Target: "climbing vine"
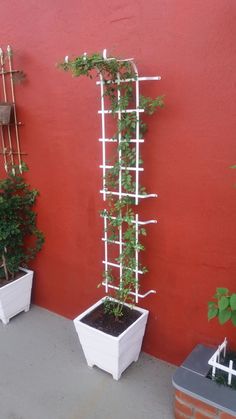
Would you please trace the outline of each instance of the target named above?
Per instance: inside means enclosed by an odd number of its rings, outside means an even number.
[[[64,70],[71,72],[74,77],[86,76],[91,78],[102,74],[104,85],[104,97],[108,98],[113,117],[117,117],[117,112],[120,112],[120,118],[116,120],[116,129],[112,138],[117,146],[113,156],[106,164],[112,167],[106,171],[105,182],[105,189],[110,192],[116,191],[120,181],[124,193],[135,194],[136,188],[135,178],[129,168],[136,167],[136,151],[131,139],[137,137],[137,117],[136,112],[124,112],[134,103],[134,82],[136,75],[131,63],[114,58],[105,59],[99,54],[94,54],[90,56],[84,55],[69,60],[67,56],[65,61],[58,66]],[[135,215],[133,207],[135,203],[134,198],[122,194],[121,198],[112,194],[107,194],[108,207],[101,212],[101,216],[107,218],[107,239],[109,243],[119,242],[119,229],[121,225],[126,226],[123,230],[122,243],[122,252],[115,260],[122,265],[122,276],[119,282],[115,270],[110,268],[105,271],[104,276],[109,284],[119,284],[113,295],[118,303],[108,298],[105,301],[105,311],[112,314],[117,318],[121,317],[124,303],[133,303],[132,293],[138,285],[135,276],[136,268],[143,273],[147,272],[147,268],[141,265],[137,266],[135,252],[144,250],[143,244],[136,240]],[[162,95],[154,99],[140,95],[140,109],[144,109],[144,113],[151,115],[159,108],[164,107],[164,99]],[[147,124],[140,118],[138,122],[140,139],[147,130]],[[138,193],[142,195],[147,193],[145,187],[140,186]],[[145,236],[147,231],[143,228],[139,228],[138,235]],[[131,80],[119,84],[115,83],[118,73],[120,80]],[[139,156],[139,164],[143,163]]]

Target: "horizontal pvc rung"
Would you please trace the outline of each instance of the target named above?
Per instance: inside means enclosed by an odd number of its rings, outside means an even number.
[[[153,220],[141,221],[132,220],[131,222],[134,224],[143,225],[151,224],[156,223],[157,223],[157,220]],[[112,216],[114,217],[108,217],[114,220],[115,220],[118,218],[116,217]],[[105,215],[102,215],[103,218],[109,218]]]
[[[118,140],[120,142],[118,143],[127,142],[127,140],[119,140],[115,139],[99,138],[98,142],[110,142],[117,143]],[[133,143],[144,143],[144,139],[132,139],[128,140],[128,142]]]
[[[236,376],[236,370],[232,369],[221,364],[217,362],[211,362],[211,364],[209,360],[208,364],[214,367],[215,367],[220,370],[224,370],[223,371],[235,376]]]
[[[118,62],[130,62],[134,60],[134,58],[120,59],[113,58]],[[108,59],[109,61],[109,58]]]
[[[140,274],[142,274],[144,273],[140,270],[133,269],[126,267],[122,265],[121,267],[121,265],[110,262],[102,261],[102,263],[106,265],[115,267],[120,269],[122,267],[124,269],[130,270],[134,272],[136,272]]]
[[[155,224],[159,221],[155,220],[149,220],[147,221],[138,221],[137,224],[140,225],[154,224],[155,222]],[[133,221],[133,223],[136,223],[136,221]]]
[[[144,169],[139,167],[138,168],[134,167],[127,167],[121,166],[120,169],[122,170],[137,171],[144,171]],[[100,165],[99,167],[103,169],[111,169],[115,167],[111,165],[110,165]]]
[[[139,298],[144,298],[150,294],[156,294],[156,291],[155,290],[151,290],[145,293],[146,294],[142,294],[136,293],[131,291],[131,292],[128,293],[132,295],[133,295]],[[120,288],[116,286],[105,283],[107,282],[102,282],[102,284],[103,286],[117,290],[121,289]]]
[[[102,241],[113,244],[121,245],[119,244],[123,245],[127,245],[124,243],[119,241],[107,239],[106,238],[102,238]]]
[[[118,62],[129,62],[134,60],[134,58],[120,59],[118,59],[114,57],[109,57],[104,60],[106,61],[110,61],[114,60]],[[96,62],[103,62],[103,60],[99,60]]]
[[[161,77],[159,76],[152,76],[148,77],[142,77],[132,78],[117,80],[101,81],[97,81],[96,83],[97,85],[104,84],[111,84],[118,83],[116,84],[123,83],[141,81],[148,81],[161,80]]]
[[[145,199],[145,198],[158,197],[158,195],[157,194],[153,194],[139,195],[128,193],[123,193],[115,192],[104,190],[100,190],[100,193],[107,195],[123,196],[127,196],[136,198]]]
[[[108,110],[100,110],[99,109],[98,114],[106,114],[123,113],[142,113],[146,110],[142,109],[128,109],[124,110],[120,110],[116,111]]]
[[[21,126],[25,125],[21,122],[17,122],[19,121],[15,122],[10,122],[10,123],[6,125],[4,124],[0,124],[2,126],[14,126],[12,127],[17,126]]]
[[[8,70],[2,70],[4,71],[0,71],[0,75],[11,74],[15,73],[19,73],[19,70],[10,70],[12,71]]]
[[[17,152],[9,151],[5,150],[7,151],[0,152],[0,155],[10,155],[8,156],[15,155],[20,155],[24,156],[22,155],[26,156],[28,154],[24,152]]]

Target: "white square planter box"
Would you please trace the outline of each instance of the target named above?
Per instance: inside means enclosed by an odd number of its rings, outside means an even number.
[[[6,285],[0,288],[0,320],[6,325],[12,317],[23,311],[27,312],[29,310],[31,298],[31,294],[33,275],[33,271],[22,268],[19,270],[25,272],[25,275]]]
[[[147,321],[149,311],[138,307],[134,307],[135,310],[140,312],[141,316],[122,333],[116,337],[112,336],[97,329],[87,325],[80,320],[101,304],[105,300],[103,298],[80,315],[74,319],[74,324],[87,362],[88,366],[93,367],[94,365],[112,374],[113,378],[117,380],[119,379],[123,371],[134,361],[138,360]]]

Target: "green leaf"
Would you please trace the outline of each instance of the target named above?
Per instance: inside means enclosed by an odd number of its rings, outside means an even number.
[[[230,300],[230,306],[232,310],[236,310],[236,295],[235,293],[231,295]]]
[[[224,295],[227,295],[229,292],[230,291],[226,288],[217,288],[216,291],[217,295],[216,293],[217,297]]]
[[[227,310],[219,311],[218,319],[219,317],[219,323],[222,325],[226,323],[231,317],[231,311],[230,311],[226,309]]]
[[[229,297],[227,297],[223,296],[219,299],[218,304],[219,311],[222,311],[228,308],[229,306],[230,300],[229,302]]]
[[[214,303],[209,303],[208,306],[208,320],[210,320],[217,316],[218,312],[218,308],[216,307]]]
[[[232,310],[231,319],[232,323],[236,328],[236,310],[234,310],[233,312]]]

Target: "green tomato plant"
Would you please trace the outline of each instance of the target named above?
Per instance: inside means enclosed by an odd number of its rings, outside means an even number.
[[[13,171],[8,174],[6,178],[0,180],[0,279],[13,280],[20,267],[26,267],[29,261],[33,259],[41,248],[44,242],[44,236],[42,232],[36,228],[36,214],[33,209],[38,195],[38,191],[31,188],[25,181],[17,166],[15,166]],[[23,171],[28,169],[23,164]]]
[[[58,66],[66,71],[70,71],[74,77],[86,76],[90,78],[102,74],[104,82],[104,97],[108,98],[114,119],[116,120],[116,125],[113,140],[120,139],[120,141],[114,142],[117,146],[112,159],[105,162],[113,167],[107,171],[105,178],[105,188],[109,191],[116,191],[118,187],[121,175],[121,180],[122,190],[128,194],[134,194],[136,189],[135,179],[128,167],[135,167],[136,163],[136,151],[131,139],[136,137],[137,117],[135,112],[126,113],[125,111],[131,106],[134,101],[134,83],[131,81],[118,84],[115,81],[119,73],[120,80],[129,79],[135,80],[136,76],[133,67],[129,61],[121,61],[115,58],[109,59],[105,59],[99,54],[94,54],[90,56],[82,55],[70,60],[68,59]],[[137,285],[134,270],[138,268],[144,273],[147,271],[146,267],[140,265],[137,267],[135,256],[135,250],[143,251],[145,246],[136,240],[134,220],[135,220],[134,205],[134,198],[125,195],[120,198],[111,194],[107,194],[108,207],[100,213],[102,217],[106,217],[108,221],[107,232],[108,242],[112,243],[119,240],[119,227],[125,225],[123,232],[122,243],[124,243],[122,253],[116,258],[116,262],[121,263],[123,268],[121,281],[119,282],[116,273],[114,269],[109,269],[103,274],[109,284],[114,284],[119,283],[119,288],[113,294],[118,303],[107,298],[104,303],[105,311],[114,315],[116,319],[123,315],[123,307],[125,302],[133,303],[133,299],[130,293],[134,291]],[[154,99],[140,95],[140,108],[144,109],[144,113],[151,115],[159,108],[164,107],[164,96],[159,96]],[[139,139],[147,130],[147,123],[140,118],[139,123]],[[147,231],[143,228],[139,228],[139,236],[145,236]],[[146,190],[142,185],[139,189],[139,194],[146,194]],[[117,111],[121,111],[121,118],[117,119]],[[142,159],[140,156],[138,164],[142,164]]]

